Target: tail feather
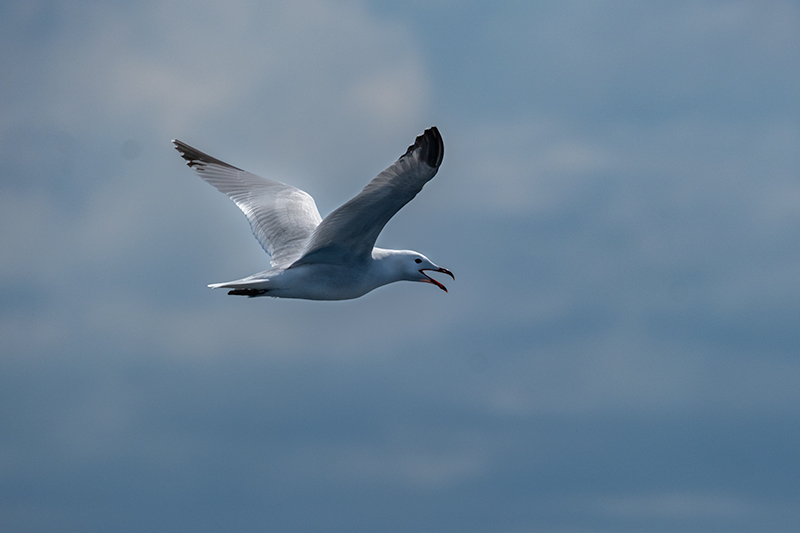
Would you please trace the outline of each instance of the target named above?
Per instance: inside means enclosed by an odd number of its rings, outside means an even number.
[[[266,295],[270,290],[275,289],[273,277],[280,276],[283,270],[278,268],[274,268],[242,279],[226,282],[209,284],[208,287],[212,289],[224,288],[231,289],[228,293],[230,295],[240,295],[252,297]]]
[[[270,279],[261,279],[244,279],[219,283],[209,284],[208,287],[212,289],[224,288],[239,289],[266,289]]]
[[[234,289],[229,291],[227,295],[237,295],[242,296],[253,297],[262,296],[268,293],[268,289],[257,289],[249,288],[247,289]]]

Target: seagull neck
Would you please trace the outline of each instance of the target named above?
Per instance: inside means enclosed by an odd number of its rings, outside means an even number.
[[[403,279],[398,269],[397,250],[387,250],[383,248],[372,248],[372,264],[370,268],[370,277],[373,284],[377,287]]]
[[[372,252],[372,263],[371,272],[375,282],[379,286],[401,280],[405,278],[401,267],[400,256],[401,252],[396,250],[383,249],[375,247]]]

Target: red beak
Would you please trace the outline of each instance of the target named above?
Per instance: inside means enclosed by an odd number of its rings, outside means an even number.
[[[441,268],[435,269],[422,269],[418,271],[427,278],[419,281],[431,283],[435,285],[446,292],[448,292],[446,288],[443,284],[436,280],[425,274],[424,270],[429,270],[431,271],[443,273],[450,276],[454,280],[455,278],[452,272],[445,268]]]

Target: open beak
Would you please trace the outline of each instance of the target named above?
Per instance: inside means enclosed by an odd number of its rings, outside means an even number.
[[[450,276],[454,280],[455,278],[452,272],[445,268],[441,268],[434,269],[422,269],[418,271],[427,279],[423,279],[419,281],[430,283],[435,285],[446,292],[448,292],[445,286],[441,283],[426,274],[425,274],[424,270],[427,270],[435,272],[439,272]]]

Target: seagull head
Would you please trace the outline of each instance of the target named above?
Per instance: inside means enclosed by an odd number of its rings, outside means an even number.
[[[426,272],[436,272],[445,274],[455,279],[454,274],[447,269],[440,267],[418,252],[407,250],[388,250],[375,247],[372,254],[376,274],[380,277],[377,286],[398,281],[415,281],[433,284],[446,292],[448,291],[443,284],[429,276]]]
[[[453,273],[447,269],[439,266],[435,264],[423,255],[416,252],[409,251],[402,253],[402,266],[407,280],[423,282],[432,284],[447,292],[446,287],[440,282],[426,274],[426,271],[443,273],[455,279]]]

